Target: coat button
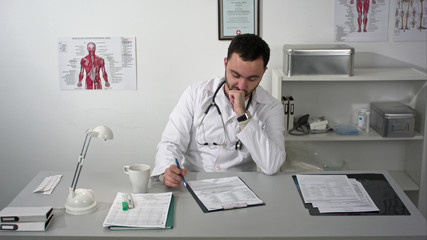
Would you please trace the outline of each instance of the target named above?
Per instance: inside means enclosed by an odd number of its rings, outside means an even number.
[[[219,164],[216,165],[216,170],[220,170],[221,168]]]

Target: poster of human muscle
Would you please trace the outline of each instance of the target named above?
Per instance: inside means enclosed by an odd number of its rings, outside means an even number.
[[[334,8],[335,14],[334,18],[335,22],[335,40],[338,42],[353,42],[376,41],[387,41],[388,25],[389,0],[335,0],[335,4]]]
[[[59,75],[61,90],[136,90],[136,64],[135,37],[64,37],[58,39]]]

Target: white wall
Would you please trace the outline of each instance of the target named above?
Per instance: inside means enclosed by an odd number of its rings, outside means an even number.
[[[0,194],[0,209],[6,206],[14,197],[40,170],[74,170],[86,129],[105,124],[111,127],[116,137],[110,142],[92,141],[82,175],[93,171],[121,171],[122,166],[129,163],[144,162],[153,165],[156,146],[170,113],[181,93],[189,84],[223,74],[223,61],[229,41],[217,41],[217,0],[67,0],[0,0]],[[59,87],[56,38],[63,37],[90,36],[136,36],[137,46],[137,91],[60,91]],[[271,62],[262,84],[268,91],[271,87],[271,69],[282,67],[282,44],[334,43],[333,20],[333,0],[263,0],[262,4],[261,33],[272,49]],[[426,69],[426,42],[395,43],[390,40],[386,42],[350,43],[359,52],[372,52],[401,60]]]

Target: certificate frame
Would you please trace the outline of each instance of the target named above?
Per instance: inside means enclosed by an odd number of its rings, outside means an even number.
[[[219,40],[229,40],[233,39],[236,35],[248,33],[252,34],[259,35],[259,24],[260,0],[243,0],[239,1],[233,0],[218,0],[218,36]]]

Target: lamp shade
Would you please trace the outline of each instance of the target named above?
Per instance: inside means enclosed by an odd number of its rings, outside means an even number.
[[[112,140],[113,138],[113,134],[112,130],[108,127],[104,125],[100,125],[93,129],[91,135],[92,137],[101,138],[105,140]]]

